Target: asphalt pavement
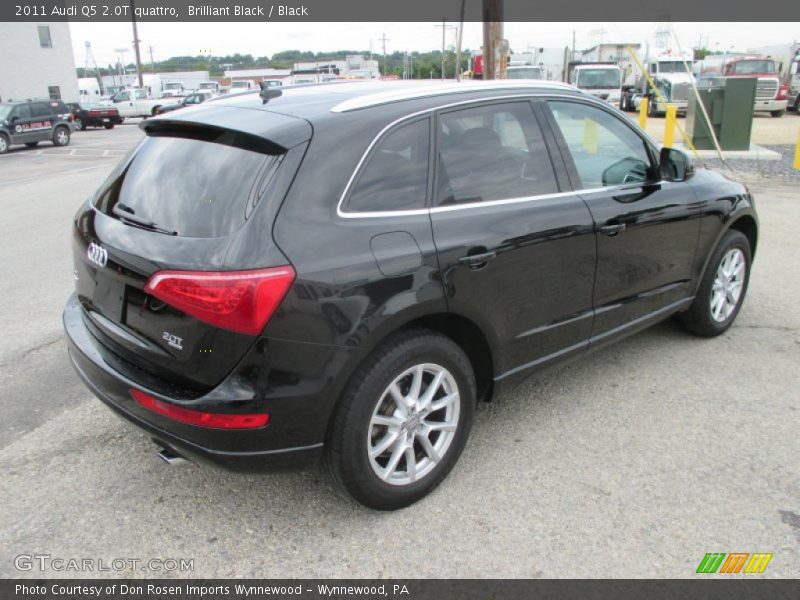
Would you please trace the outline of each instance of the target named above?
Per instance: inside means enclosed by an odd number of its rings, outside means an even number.
[[[73,286],[69,240],[71,219],[78,207],[141,135],[132,123],[114,129],[77,132],[67,148],[17,149],[0,158],[0,280],[0,411],[0,577],[110,576],[411,577],[691,577],[706,552],[767,552],[775,554],[762,577],[800,577],[800,369],[800,280],[798,276],[800,197],[795,187],[760,181],[753,187],[763,227],[748,296],[736,323],[724,337],[697,340],[669,321],[572,364],[541,375],[477,411],[474,429],[460,462],[439,489],[413,507],[392,513],[371,512],[338,495],[321,471],[256,475],[234,474],[203,465],[168,466],[158,459],[147,436],[123,423],[90,394],[69,367],[60,321],[60,312]],[[96,561],[186,559],[193,561],[191,572],[125,569],[96,572],[17,570],[19,555]]]

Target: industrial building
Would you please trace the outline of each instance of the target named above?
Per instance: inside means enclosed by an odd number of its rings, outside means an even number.
[[[79,90],[69,25],[67,22],[0,22],[0,100],[5,101],[13,99],[40,98],[60,99],[66,102],[79,101]]]

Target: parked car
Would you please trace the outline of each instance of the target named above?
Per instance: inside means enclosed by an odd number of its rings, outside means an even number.
[[[50,141],[57,146],[65,146],[69,144],[74,127],[68,107],[61,100],[39,99],[29,100],[12,101],[0,103],[0,155],[8,152],[10,146],[23,144],[29,147],[34,147],[41,141]]]
[[[104,403],[156,439],[166,461],[182,455],[245,470],[305,464],[322,457],[336,482],[361,503],[379,509],[395,509],[417,501],[437,486],[453,467],[468,439],[477,400],[490,400],[545,367],[587,353],[676,314],[687,331],[708,338],[729,329],[743,304],[758,234],[755,206],[746,187],[713,171],[697,168],[679,149],[661,149],[618,110],[563,83],[507,81],[413,84],[405,82],[327,84],[325,95],[313,86],[241,94],[143,121],[144,141],[77,212],[72,233],[76,288],[63,313],[69,353],[79,375]]]
[[[169,104],[161,106],[156,110],[156,114],[162,114],[183,108],[189,106],[201,104],[206,101],[216,96],[217,94],[210,92],[196,92],[190,94],[184,98],[179,103]]]
[[[172,104],[176,101],[175,97],[162,96],[158,98],[150,97],[147,91],[142,89],[125,89],[115,94],[110,101],[103,104],[109,106],[116,107],[120,115],[124,118],[149,117],[157,114],[160,107],[167,104]]]
[[[76,128],[82,131],[87,129],[87,127],[103,127],[107,129],[112,129],[115,125],[123,123],[123,119],[116,108],[94,104],[86,103],[67,103],[71,116]]]

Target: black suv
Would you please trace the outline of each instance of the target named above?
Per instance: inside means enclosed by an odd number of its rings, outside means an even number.
[[[246,93],[142,122],[146,138],[75,215],[73,236],[76,288],[63,313],[72,361],[89,388],[116,412],[148,432],[170,458],[180,454],[244,469],[299,464],[322,457],[336,481],[360,502],[379,509],[401,508],[423,497],[445,477],[465,447],[477,400],[489,400],[543,367],[586,353],[678,313],[688,331],[708,337],[729,328],[743,302],[757,237],[757,217],[747,188],[710,170],[695,169],[681,151],[659,148],[619,111],[568,86],[556,83],[499,81],[462,83],[342,83]]]
[[[71,135],[75,128],[72,122],[69,108],[61,100],[35,99],[0,103],[0,155],[8,152],[10,146],[24,144],[29,147],[34,147],[41,141],[50,140],[55,146],[65,146],[69,144]]]

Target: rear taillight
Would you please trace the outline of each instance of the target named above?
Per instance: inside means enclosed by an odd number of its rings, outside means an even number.
[[[264,413],[246,414],[237,414],[215,413],[192,410],[159,400],[140,390],[131,388],[130,395],[138,404],[153,412],[179,422],[200,427],[223,429],[248,429],[264,427],[268,424],[269,414]]]
[[[784,83],[779,86],[776,98],[778,100],[782,100],[787,99],[790,93],[790,87]]]
[[[225,329],[250,335],[258,335],[262,331],[295,279],[295,273],[291,265],[273,268],[248,271],[204,272],[176,271],[160,271],[151,276],[145,286],[145,292],[201,321]]]

